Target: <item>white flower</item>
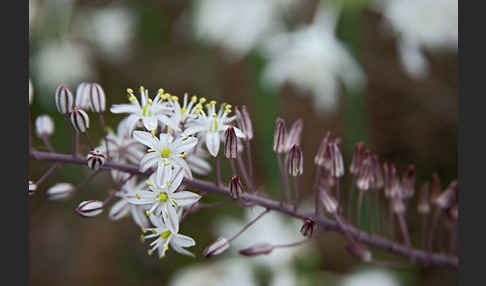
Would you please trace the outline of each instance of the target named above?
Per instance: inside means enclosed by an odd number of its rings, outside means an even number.
[[[206,147],[212,156],[216,157],[218,154],[221,140],[225,131],[236,118],[236,116],[227,117],[230,112],[231,114],[231,105],[227,104],[222,104],[218,113],[216,113],[216,101],[212,101],[206,105],[207,115],[202,108],[201,104],[197,105],[194,112],[197,116],[197,118],[187,123],[187,129],[184,130],[184,134],[191,135],[196,133],[205,138]],[[233,127],[238,138],[245,138],[245,136],[241,130],[236,127]]]
[[[456,51],[458,46],[458,0],[387,0],[385,1],[375,1],[377,7],[383,14],[388,28],[397,34],[399,41],[398,49],[401,61],[405,69],[409,75],[418,78],[422,77],[428,73],[428,61],[423,53],[423,49],[434,51]]]
[[[183,248],[195,246],[195,241],[190,237],[183,235],[179,234],[179,218],[176,213],[174,219],[174,224],[170,224],[166,225],[163,223],[162,218],[154,215],[149,216],[150,220],[155,227],[151,228],[144,229],[144,233],[150,232],[150,234],[143,236],[142,234],[142,240],[153,238],[157,238],[150,244],[151,248],[147,251],[150,256],[157,249],[159,258],[163,258],[165,256],[165,252],[168,250],[169,246],[177,252],[181,254],[191,256],[195,256],[191,253]]]
[[[283,14],[285,10],[289,10],[298,1],[290,0],[202,0],[197,1],[193,17],[194,28],[196,36],[201,40],[206,42],[219,44],[224,47],[228,54],[236,60],[244,56],[260,43],[265,37],[271,34],[284,29]]]
[[[193,150],[193,152],[189,153],[185,158],[188,165],[191,170],[192,171],[197,174],[202,175],[208,175],[211,170],[211,166],[207,161],[209,154],[204,148],[203,150],[203,145],[201,141],[200,141]]]
[[[279,34],[268,39],[264,48],[265,53],[270,61],[264,72],[264,83],[274,87],[290,82],[302,90],[311,92],[314,97],[315,107],[318,111],[330,111],[335,109],[339,91],[340,80],[344,81],[345,85],[353,90],[359,89],[363,86],[365,77],[363,72],[346,48],[335,36],[335,28],[338,16],[338,11],[330,5],[319,7],[312,24],[301,28],[293,32]]]
[[[121,191],[115,193],[115,196],[120,198],[111,208],[109,214],[109,218],[113,220],[118,220],[124,217],[129,213],[131,214],[132,218],[138,226],[143,227],[148,227],[149,223],[147,217],[145,213],[145,205],[137,205],[129,203],[127,198],[131,196],[135,196],[135,193],[140,191],[146,186],[146,182],[142,182],[136,185],[136,177],[132,177],[121,187]]]
[[[160,133],[159,138],[155,137],[151,133],[143,131],[134,131],[133,134],[134,139],[150,148],[147,154],[140,160],[140,170],[143,172],[152,167],[161,167],[174,166],[177,168],[181,168],[190,175],[190,170],[184,159],[187,155],[196,146],[198,139],[194,137],[181,137],[174,139],[171,134]]]
[[[169,116],[161,116],[160,120],[175,131],[178,132],[184,127],[184,124],[188,122],[188,120],[194,119],[197,116],[193,113],[196,109],[196,104],[198,100],[196,96],[192,96],[190,100],[188,100],[187,92],[184,96],[182,107],[179,102],[179,98],[176,96],[165,95],[161,98],[168,100],[164,103],[170,111]],[[204,102],[206,100],[201,97],[200,101]]]
[[[131,121],[129,117],[125,117],[118,125],[116,134],[111,131],[108,132],[107,137],[109,153],[110,160],[122,163],[126,163],[128,161],[138,164],[145,153],[143,145],[134,139],[130,134],[130,130],[134,129],[129,125],[136,123],[133,121]],[[106,146],[103,140],[100,145],[96,149],[101,150],[99,151],[106,155]]]
[[[163,102],[162,96],[163,94],[160,89],[158,93],[154,99],[150,99],[148,94],[148,90],[143,87],[140,87],[140,93],[141,101],[140,103],[133,93],[133,89],[127,89],[128,97],[130,104],[117,104],[112,106],[110,110],[113,113],[126,113],[130,114],[127,119],[131,123],[127,125],[133,129],[138,121],[142,120],[143,125],[146,129],[150,131],[154,131],[158,126],[159,116],[165,112],[169,112],[168,108],[162,104]]]
[[[164,221],[169,224],[173,224],[175,220],[178,216],[176,211],[176,207],[181,207],[191,205],[197,202],[202,196],[192,192],[184,191],[178,187],[180,187],[184,176],[182,169],[174,172],[171,167],[166,168],[158,168],[157,170],[145,183],[149,186],[148,190],[138,190],[132,194],[125,197],[131,203],[137,205],[149,205],[150,209],[145,213],[149,215],[153,214],[159,216],[163,215]]]

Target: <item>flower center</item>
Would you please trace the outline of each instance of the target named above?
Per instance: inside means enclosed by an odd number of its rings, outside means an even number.
[[[183,116],[186,112],[186,108],[182,108],[181,111],[181,113]]]
[[[170,152],[171,152],[169,148],[163,148],[163,150],[161,152],[161,157],[164,158],[168,158],[170,154]]]
[[[166,238],[170,236],[171,235],[171,231],[169,230],[167,231],[166,231],[162,233],[161,234],[160,236],[165,239]]]
[[[156,197],[158,198],[160,202],[166,202],[168,198],[168,194],[166,192],[162,192]]]

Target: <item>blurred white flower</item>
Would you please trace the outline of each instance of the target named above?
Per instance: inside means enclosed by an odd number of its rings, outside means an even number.
[[[70,86],[75,86],[77,83],[86,79],[94,79],[96,76],[96,71],[93,66],[90,51],[81,45],[73,41],[68,39],[64,40],[53,40],[43,46],[32,55],[32,66],[33,76],[42,87],[42,90],[52,91],[52,94],[40,93],[37,97],[42,104],[46,106],[52,106],[53,100],[53,92],[60,83],[64,83]]]
[[[391,272],[385,270],[379,269],[373,269],[371,270],[358,271],[344,277],[340,282],[339,286],[400,286],[401,284],[393,275]]]
[[[193,23],[196,36],[201,40],[213,44],[218,44],[224,47],[229,56],[236,60],[244,56],[261,42],[266,37],[283,29],[282,17],[282,13],[291,8],[298,1],[292,0],[202,0],[196,2],[196,7],[193,17]]]
[[[226,259],[213,262],[206,262],[182,268],[180,271],[176,272],[169,284],[171,286],[185,286],[189,285],[194,286],[204,286],[208,285],[215,286],[224,286],[228,285],[237,286],[248,286],[259,285],[254,278],[250,266],[247,262],[247,259],[235,258],[230,259]]]
[[[418,78],[425,76],[428,71],[428,63],[423,53],[422,49],[433,51],[456,51],[458,47],[458,0],[381,0],[379,1],[374,1],[374,5],[383,15],[385,19],[387,27],[397,34],[399,41],[399,55],[404,68],[409,75]]]
[[[136,26],[136,20],[132,10],[125,7],[114,5],[106,7],[86,10],[81,12],[75,21],[75,27],[82,37],[92,42],[101,54],[102,57],[114,63],[122,61],[129,56],[131,49],[131,40],[134,38]]]
[[[305,91],[310,91],[314,97],[315,108],[321,112],[331,111],[335,108],[339,91],[340,79],[349,88],[354,91],[362,88],[365,82],[365,76],[359,65],[346,48],[335,36],[335,30],[339,11],[334,6],[322,4],[318,9],[312,24],[291,32],[282,33],[268,39],[263,50],[270,61],[264,72],[264,82],[269,85],[275,87],[288,82]]]

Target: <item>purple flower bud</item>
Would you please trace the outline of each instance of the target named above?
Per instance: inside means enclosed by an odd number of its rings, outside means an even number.
[[[290,149],[295,145],[300,145],[302,132],[303,128],[303,119],[299,119],[293,123],[286,137],[285,152],[289,152]]]
[[[73,184],[67,183],[59,183],[55,185],[48,189],[47,193],[48,199],[53,200],[61,199],[69,197],[73,192],[74,188]]]
[[[457,192],[457,181],[454,181],[449,184],[448,188],[437,196],[434,201],[433,201],[435,205],[442,209],[448,209],[453,203],[456,198]]]
[[[231,126],[229,127],[228,127],[224,133],[225,140],[224,141],[224,151],[225,157],[229,159],[233,159],[237,157],[238,151],[237,153],[238,145],[236,134],[233,127]]]
[[[61,84],[56,90],[55,94],[55,98],[56,106],[59,112],[63,114],[69,114],[73,109],[73,101],[74,101],[72,93],[69,89],[68,87],[63,84]]]
[[[93,217],[98,215],[103,212],[103,202],[95,200],[89,200],[80,203],[77,208],[76,211],[78,214],[84,217]]]
[[[97,150],[93,150],[89,152],[87,156],[87,163],[89,168],[95,170],[97,170],[103,166],[105,162],[105,156],[101,151]]]
[[[235,112],[238,118],[238,125],[239,127],[246,136],[246,140],[251,140],[253,137],[253,131],[250,116],[245,105],[243,105],[242,108],[241,113],[237,107],[235,108]]]
[[[35,124],[36,128],[36,133],[39,138],[41,138],[45,136],[47,137],[51,135],[54,131],[54,123],[50,116],[46,115],[41,115],[36,118]]]
[[[29,186],[28,187],[28,195],[33,195],[35,192],[37,188],[37,185],[33,182],[30,180],[28,182]]]
[[[78,86],[76,90],[75,105],[75,107],[82,108],[80,109],[88,110],[90,107],[90,101],[89,94],[88,90],[89,84],[85,82],[81,82]]]
[[[363,262],[370,262],[372,259],[372,255],[370,251],[357,244],[353,243],[349,244],[348,243],[345,247],[349,252],[351,255],[355,257],[359,260]]]
[[[364,144],[363,142],[359,142],[355,144],[355,149],[353,153],[351,165],[350,164],[349,170],[352,175],[357,175],[359,171],[360,166],[363,159],[364,153]]]
[[[429,183],[427,182],[425,183],[424,183],[421,189],[419,198],[417,210],[419,214],[427,214],[430,212],[429,195]]]
[[[229,185],[229,187],[231,195],[234,199],[239,199],[241,195],[243,192],[243,188],[241,184],[240,180],[238,176],[232,176]]]
[[[75,131],[83,133],[89,128],[89,117],[87,113],[83,110],[79,108],[74,108],[71,113],[70,116],[73,127],[77,130]]]
[[[410,165],[407,169],[405,173],[402,178],[401,189],[402,193],[402,197],[408,199],[412,197],[415,191],[415,180],[416,178],[415,167],[414,165]]]
[[[248,256],[254,256],[266,254],[270,254],[274,248],[271,244],[267,243],[258,243],[248,248],[240,250],[239,252],[241,255]]]
[[[289,154],[289,168],[288,170],[290,175],[295,176],[297,176],[302,175],[303,171],[303,154],[302,150],[299,145],[295,145],[290,149]]]
[[[286,131],[287,133],[285,122],[282,118],[277,118],[276,123],[276,127],[274,135],[274,140],[273,151],[277,153],[281,153],[285,152],[285,151]]]
[[[91,110],[97,113],[100,113],[105,111],[106,107],[106,99],[104,91],[100,85],[96,83],[90,83],[88,89],[90,102],[90,106]]]
[[[300,232],[303,236],[307,237],[311,237],[313,233],[314,229],[315,223],[311,218],[306,218],[300,230]]]
[[[209,246],[203,251],[202,255],[207,258],[218,255],[222,253],[227,249],[228,249],[230,244],[228,240],[227,239],[223,237],[219,237],[216,241]]]
[[[328,212],[330,214],[335,214],[337,211],[338,207],[338,203],[325,189],[321,189],[319,195],[321,202],[323,205],[327,213]]]

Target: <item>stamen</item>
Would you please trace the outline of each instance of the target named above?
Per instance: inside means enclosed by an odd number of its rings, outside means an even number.
[[[146,184],[150,186],[153,186],[153,183],[151,181],[147,180],[146,179]]]

